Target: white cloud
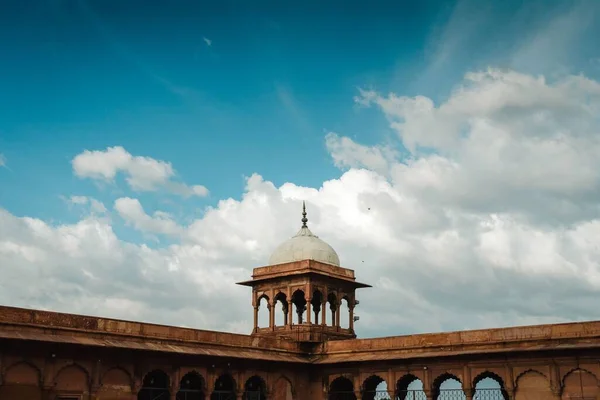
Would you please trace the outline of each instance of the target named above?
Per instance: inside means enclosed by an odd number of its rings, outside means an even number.
[[[211,47],[212,45],[212,40],[209,39],[205,37],[203,37],[203,41],[205,42],[207,46]]]
[[[180,233],[180,227],[174,222],[169,214],[162,212],[155,212],[153,216],[149,216],[144,210],[138,199],[126,198],[120,198],[115,201],[114,207],[119,214],[127,223],[132,225],[137,229],[143,232],[164,234],[169,235],[176,235]]]
[[[343,266],[355,269],[359,279],[376,287],[360,291],[358,334],[365,336],[600,318],[596,304],[600,291],[600,213],[598,149],[600,84],[578,76],[552,82],[506,70],[469,74],[449,100],[437,105],[429,99],[365,92],[359,100],[380,108],[400,137],[413,151],[408,159],[398,161],[386,146],[366,147],[340,135],[327,135],[326,142],[335,163],[349,170],[316,188],[302,187],[289,182],[279,187],[257,175],[249,176],[242,200],[224,199],[188,225],[179,225],[166,213],[147,214],[136,198],[118,198],[114,207],[124,220],[142,232],[168,235],[173,244],[152,247],[124,242],[115,233],[108,220],[91,215],[74,224],[53,226],[45,222],[0,211],[0,260],[4,278],[0,282],[0,303],[145,320],[206,328],[249,332],[252,318],[249,290],[233,283],[250,278],[252,268],[264,264],[277,244],[295,233],[299,226],[301,201],[306,199],[310,228],[339,252]],[[109,178],[117,173],[98,167],[95,173]],[[433,151],[421,151],[421,146],[433,147]]]
[[[79,177],[107,181],[112,181],[119,172],[125,173],[127,184],[135,191],[141,192],[154,191],[163,188],[184,197],[194,196],[205,196],[209,193],[205,187],[200,185],[188,186],[182,183],[171,180],[176,175],[171,163],[147,157],[133,156],[121,146],[108,147],[105,151],[92,151],[86,150],[72,159],[73,172]]]
[[[336,166],[340,168],[366,168],[385,175],[390,169],[390,162],[394,161],[398,156],[396,151],[389,146],[381,146],[369,147],[358,144],[346,137],[341,137],[335,133],[329,132],[325,138],[326,146],[333,159]]]
[[[96,199],[90,197],[74,195],[67,199],[70,204],[79,206],[88,205],[91,213],[102,214],[106,214],[107,210],[103,203]]]

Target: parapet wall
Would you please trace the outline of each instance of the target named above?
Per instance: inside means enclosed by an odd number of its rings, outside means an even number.
[[[350,342],[346,341],[333,341],[325,343],[324,348],[326,353],[343,352],[358,349],[362,351],[371,351],[395,349],[443,347],[462,345],[494,344],[503,343],[560,339],[600,339],[600,321],[541,325],[490,329],[409,335],[366,339],[357,339]]]
[[[189,342],[225,346],[261,348],[267,350],[285,350],[295,352],[299,348],[295,343],[266,337],[258,338],[247,335],[169,326],[120,320],[27,309],[0,306],[0,327],[7,330],[11,325],[16,327],[51,328],[56,331],[63,331],[100,334],[105,335],[115,335],[141,339],[160,339],[179,342]]]

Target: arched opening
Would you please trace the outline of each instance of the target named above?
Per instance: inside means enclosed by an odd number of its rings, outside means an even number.
[[[327,313],[326,324],[329,326],[335,326],[337,310],[338,308],[337,295],[336,297],[335,293],[332,292],[328,294],[327,301],[329,310],[331,310]]]
[[[213,392],[211,396],[211,400],[236,400],[236,385],[235,381],[231,375],[227,374],[223,374],[216,380],[215,385]]]
[[[6,370],[3,384],[0,385],[0,399],[38,400],[42,400],[42,390],[40,386],[40,372],[38,368],[26,362],[20,362],[11,366]]]
[[[280,292],[274,297],[275,326],[284,326],[288,324],[288,308],[287,297],[284,293]]]
[[[319,317],[322,310],[321,309],[323,301],[323,295],[321,291],[318,290],[314,290],[311,302],[313,314],[313,318],[312,322],[315,324],[320,324],[320,322]]]
[[[350,315],[349,300],[348,296],[343,296],[342,299],[339,312],[340,312],[340,327],[345,329],[349,329],[350,327]]]
[[[205,400],[204,386],[205,388],[205,382],[203,378],[199,373],[195,372],[189,372],[181,379],[180,383],[179,390],[176,396],[176,400]]]
[[[508,394],[505,389],[503,380],[497,375],[491,372],[487,371],[477,376],[473,381],[474,393],[474,399],[491,400],[509,400]]]
[[[261,377],[257,376],[252,376],[245,382],[244,389],[243,400],[266,400],[266,385],[264,381]]]
[[[428,400],[423,389],[423,384],[421,380],[412,374],[408,374],[399,379],[396,384],[396,398],[400,400]]]
[[[433,398],[437,400],[466,400],[466,397],[462,389],[462,385],[459,379],[455,376],[451,374],[443,374],[434,381],[434,394]]]
[[[576,399],[578,400],[597,399],[599,394],[598,381],[594,375],[588,371],[578,368],[568,373],[563,380],[563,388],[561,400],[569,400]]]
[[[353,384],[351,380],[345,377],[337,377],[331,384],[329,389],[328,400],[356,400]]]
[[[376,375],[372,375],[363,382],[362,400],[391,400],[388,392],[387,384],[384,379]]]
[[[544,400],[551,399],[553,396],[548,379],[544,375],[537,371],[529,370],[518,377],[517,380],[515,400]]]
[[[293,293],[292,298],[292,304],[294,305],[294,309],[296,316],[296,323],[301,324],[304,322],[307,302],[305,296],[305,294],[303,290],[298,289]]]
[[[160,370],[154,370],[145,375],[142,386],[138,394],[138,400],[169,400],[170,395],[169,390],[169,378],[167,374]]]
[[[270,327],[270,319],[269,300],[268,296],[262,295],[257,299],[258,315],[258,327]]]

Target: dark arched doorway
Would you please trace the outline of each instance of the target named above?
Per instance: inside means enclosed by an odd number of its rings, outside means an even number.
[[[202,376],[196,372],[190,372],[183,377],[180,383],[179,390],[176,397],[177,400],[205,400],[204,387],[204,380]]]
[[[246,382],[244,388],[243,400],[266,400],[266,385],[263,379],[258,376],[251,376]]]
[[[223,374],[216,380],[215,385],[213,392],[211,396],[211,400],[236,400],[236,385],[235,381],[231,375],[227,374]]]
[[[353,383],[350,379],[343,377],[337,377],[331,384],[329,388],[328,400],[357,400],[354,391]]]
[[[170,396],[169,391],[169,378],[167,374],[160,370],[155,370],[145,375],[142,386],[138,394],[138,400],[169,400]]]

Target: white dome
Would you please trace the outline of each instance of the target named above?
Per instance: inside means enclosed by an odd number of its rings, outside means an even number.
[[[312,260],[337,266],[341,266],[338,255],[332,247],[315,235],[304,225],[295,236],[278,246],[272,254],[269,260],[269,265],[274,265],[299,261],[306,260]]]

